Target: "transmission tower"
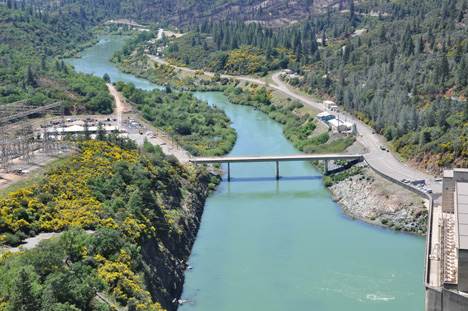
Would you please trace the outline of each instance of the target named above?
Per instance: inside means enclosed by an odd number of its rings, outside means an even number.
[[[47,112],[61,111],[58,114],[63,115],[61,108],[63,102],[58,102],[40,107],[27,105],[27,101],[23,100],[8,104],[0,105],[0,168],[7,172],[11,170],[12,164],[12,160],[17,158],[27,163],[31,162],[36,145],[36,138],[30,120],[27,118],[32,115],[37,115],[44,118]],[[53,143],[48,140],[48,135],[44,135],[43,139],[49,144]],[[51,149],[47,145],[45,149]]]

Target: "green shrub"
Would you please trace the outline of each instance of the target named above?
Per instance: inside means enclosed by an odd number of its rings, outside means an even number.
[[[387,224],[388,223],[388,219],[381,219],[381,223],[383,224]]]
[[[5,244],[12,246],[16,246],[20,244],[21,241],[19,237],[15,235],[10,233],[6,233],[4,238]]]
[[[334,184],[333,183],[332,179],[328,176],[323,176],[323,180],[325,188],[326,187],[330,187]]]
[[[376,220],[375,219],[375,216],[371,216],[370,219],[372,221]]]

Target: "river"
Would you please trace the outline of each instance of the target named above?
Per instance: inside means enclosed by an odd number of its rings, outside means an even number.
[[[217,190],[207,199],[200,229],[188,263],[194,268],[187,271],[182,298],[192,299],[178,309],[184,311],[245,310],[249,311],[302,310],[424,310],[425,291],[423,285],[423,277],[425,242],[424,238],[380,228],[348,218],[331,199],[331,193],[322,185],[321,174],[308,163],[296,162],[280,163],[280,181],[275,180],[275,163],[257,163],[231,164],[231,182],[223,180]],[[249,107],[232,105],[221,92],[194,93],[196,97],[225,110],[238,134],[238,140],[230,155],[296,154],[300,153],[282,136],[281,125],[271,120],[264,114]],[[133,82],[138,88],[151,89],[158,86],[119,71],[105,59],[122,46],[122,38],[102,37],[99,43],[83,52],[83,59],[68,60],[79,72],[92,73],[101,77],[107,72],[113,81]]]

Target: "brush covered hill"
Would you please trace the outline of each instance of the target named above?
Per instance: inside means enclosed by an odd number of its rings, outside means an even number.
[[[24,237],[42,232],[63,232],[60,236],[42,242],[35,248],[14,253],[7,250],[0,258],[0,310],[40,310],[47,311],[70,310],[107,311],[125,308],[129,310],[175,310],[172,298],[181,296],[184,266],[196,234],[211,176],[204,168],[183,166],[172,156],[165,156],[159,148],[146,143],[143,153],[131,148],[132,144],[121,141],[114,143],[99,141],[86,141],[79,144],[81,152],[73,156],[63,165],[47,173],[46,177],[36,185],[9,194],[8,198],[0,200],[0,243],[14,244]],[[101,298],[107,296],[107,302]]]

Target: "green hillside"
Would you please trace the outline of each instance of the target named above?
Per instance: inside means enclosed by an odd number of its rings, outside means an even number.
[[[31,6],[24,9],[10,9],[6,6],[0,5],[0,70],[0,105],[26,99],[29,105],[42,106],[59,100],[64,101],[65,113],[89,112],[112,113],[112,99],[103,80],[99,78],[77,73],[63,63],[59,58],[72,56],[85,47],[95,42],[92,34],[80,24],[76,24],[66,14],[52,17],[48,14],[33,10]]]

